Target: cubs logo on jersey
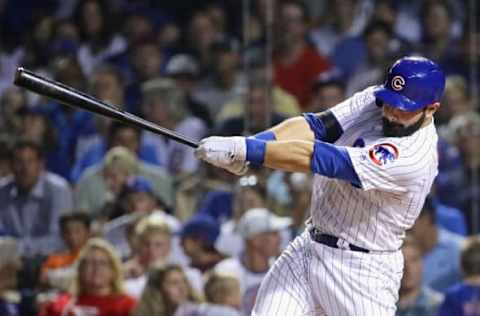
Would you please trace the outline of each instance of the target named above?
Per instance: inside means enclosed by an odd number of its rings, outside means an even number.
[[[398,158],[399,154],[398,148],[394,145],[390,143],[381,143],[373,146],[369,151],[369,157],[372,162],[379,166],[382,166],[390,162],[392,162]]]

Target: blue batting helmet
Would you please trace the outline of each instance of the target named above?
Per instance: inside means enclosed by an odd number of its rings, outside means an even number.
[[[439,101],[443,93],[445,85],[445,75],[438,65],[429,59],[422,57],[409,56],[397,60],[389,69],[385,83],[375,91],[375,97],[381,101],[401,110],[411,112],[415,111],[435,102]]]

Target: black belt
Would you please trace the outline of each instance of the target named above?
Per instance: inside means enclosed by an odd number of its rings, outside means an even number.
[[[330,235],[321,233],[319,230],[313,227],[309,230],[311,238],[315,241],[333,248],[346,249],[367,253],[371,252],[367,249],[351,244],[339,239],[340,238]]]

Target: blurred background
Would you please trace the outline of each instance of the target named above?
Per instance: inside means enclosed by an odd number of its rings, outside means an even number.
[[[446,92],[435,118],[439,133],[439,173],[422,214],[409,234],[404,251],[406,263],[397,315],[464,315],[444,311],[451,286],[479,277],[480,190],[479,35],[479,6],[476,0],[204,0],[200,1],[54,0],[0,0],[0,314],[8,316],[29,315],[249,315],[260,283],[273,260],[290,241],[303,230],[309,207],[311,175],[254,169],[241,178],[197,161],[190,148],[149,132],[139,130],[35,95],[11,85],[18,65],[88,93],[108,103],[197,140],[210,135],[252,135],[299,113],[324,111],[364,88],[383,83],[388,66],[399,57],[419,54],[437,61],[447,74]],[[480,310],[478,296],[471,308]]]

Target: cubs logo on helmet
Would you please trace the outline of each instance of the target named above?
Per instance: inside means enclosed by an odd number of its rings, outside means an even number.
[[[394,77],[393,78],[391,81],[391,85],[393,90],[398,91],[402,90],[405,85],[405,79],[401,76],[398,75]]]
[[[399,151],[397,147],[390,143],[381,143],[373,146],[369,151],[369,157],[372,162],[378,166],[382,166],[397,159],[399,155]]]

